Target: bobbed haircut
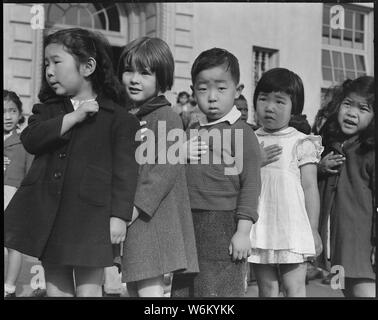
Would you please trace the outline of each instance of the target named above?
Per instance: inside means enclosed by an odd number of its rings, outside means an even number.
[[[18,124],[22,124],[25,120],[24,116],[22,114],[23,110],[22,109],[22,103],[19,97],[14,91],[4,90],[3,91],[3,101],[12,101],[16,106],[20,114],[20,118],[18,122]]]
[[[174,75],[174,59],[171,50],[166,42],[159,38],[142,37],[132,41],[125,46],[120,57],[118,67],[118,79],[122,82],[122,75],[124,72],[126,66],[132,66],[141,71],[147,68],[156,74],[157,83],[158,89],[164,92],[171,89],[173,85]]]
[[[191,70],[191,74],[192,84],[195,84],[196,78],[201,71],[224,65],[226,65],[226,71],[230,70],[231,75],[233,80],[236,85],[238,85],[240,80],[240,71],[238,59],[234,55],[228,51],[224,49],[218,48],[213,48],[202,52],[195,60],[192,66]]]
[[[261,92],[265,93],[278,92],[283,92],[289,95],[292,103],[291,115],[298,115],[302,113],[304,104],[304,89],[303,84],[301,79],[298,75],[291,71],[287,69],[283,68],[274,68],[264,72],[255,89],[253,99],[254,108],[256,109],[256,104],[258,96]]]
[[[124,104],[124,90],[117,78],[114,71],[112,61],[112,53],[110,45],[108,41],[101,33],[79,28],[69,28],[57,31],[47,36],[44,41],[44,49],[50,44],[59,44],[63,46],[66,51],[74,57],[78,68],[81,63],[86,63],[90,57],[96,60],[96,67],[94,71],[89,77],[95,92],[104,94],[108,97],[121,104]],[[42,82],[41,90],[38,96],[42,102],[51,97],[57,97],[55,93],[48,85],[44,75]],[[45,67],[44,72],[45,75]]]
[[[181,97],[186,96],[188,100],[190,97],[189,93],[185,91],[181,91],[181,93],[180,91],[177,97],[177,103],[178,103]]]

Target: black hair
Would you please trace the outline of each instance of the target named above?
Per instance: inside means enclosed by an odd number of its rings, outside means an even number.
[[[112,61],[111,48],[106,38],[98,32],[95,32],[80,28],[72,28],[60,30],[47,36],[44,41],[44,49],[50,44],[61,44],[67,52],[73,56],[79,69],[80,63],[86,63],[90,57],[96,60],[96,66],[95,70],[89,77],[94,91],[98,94],[103,94],[121,105],[124,105],[125,99],[125,92],[123,87],[118,80],[114,72]],[[47,83],[45,76],[42,78],[42,86],[38,97],[43,102],[49,99],[57,96]]]
[[[22,107],[22,103],[19,97],[15,92],[7,90],[3,90],[3,101],[12,101],[16,106],[20,114],[20,118],[18,122],[18,124],[20,124],[24,123],[25,119],[23,115],[22,114],[23,112]]]
[[[342,101],[351,93],[354,93],[360,96],[365,97],[368,103],[372,108],[375,116],[376,111],[375,102],[375,84],[374,77],[368,76],[363,76],[353,80],[347,79],[339,86],[334,88],[334,93],[332,101],[330,103],[333,108],[333,111],[319,132],[323,139],[323,143],[327,150],[333,142],[340,141],[345,138],[341,130],[338,120],[338,115]],[[367,128],[359,133],[359,138],[361,142],[360,152],[366,152],[374,148],[375,144],[375,120],[374,116]]]
[[[301,132],[308,135],[311,133],[311,127],[307,119],[307,116],[303,114],[299,114],[301,115],[292,115],[288,125],[295,128],[296,129]]]
[[[139,70],[149,69],[156,74],[158,90],[164,92],[172,88],[174,79],[174,59],[171,50],[166,42],[159,38],[142,37],[132,41],[125,46],[121,54],[118,65],[118,79],[122,82],[122,76],[126,66],[134,66]]]
[[[304,91],[303,84],[301,79],[298,75],[291,71],[287,69],[283,68],[274,68],[269,70],[264,73],[259,81],[254,92],[253,100],[254,108],[256,109],[256,104],[258,96],[261,92],[267,93],[276,92],[283,92],[289,95],[292,103],[291,115],[298,115],[302,112],[304,104]]]
[[[190,97],[190,96],[188,92],[184,91],[181,92],[180,91],[177,97],[177,103],[179,103],[179,101],[182,96],[186,96],[189,101]]]
[[[194,84],[197,76],[201,71],[205,70],[226,64],[227,66],[226,70],[230,70],[232,78],[236,85],[238,85],[240,80],[240,72],[238,59],[231,53],[224,49],[218,48],[213,48],[202,52],[195,60],[192,66],[191,71],[191,75],[192,83]]]
[[[243,101],[247,102],[247,99],[243,96],[245,95],[240,94],[238,98],[235,99],[235,101]]]

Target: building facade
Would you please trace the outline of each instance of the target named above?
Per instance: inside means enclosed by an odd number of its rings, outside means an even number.
[[[175,58],[175,82],[172,91],[167,95],[173,104],[179,91],[190,91],[190,70],[192,62],[201,51],[214,47],[222,47],[232,52],[239,60],[241,71],[241,82],[245,85],[244,94],[251,109],[253,93],[256,83],[263,72],[273,67],[283,67],[293,70],[302,78],[305,89],[305,111],[311,124],[321,103],[322,92],[327,88],[347,78],[354,78],[364,74],[373,75],[374,67],[374,11],[373,3],[353,4],[341,4],[342,8],[333,12],[334,4],[312,3],[244,3],[240,2],[204,3],[185,2],[175,3],[143,3],[108,2],[104,3],[46,3],[38,5],[25,3],[21,4],[3,4],[4,50],[3,54],[4,74],[4,88],[16,91],[22,98],[26,115],[30,114],[33,103],[38,101],[37,96],[42,75],[43,49],[43,36],[54,30],[76,26],[99,30],[105,34],[112,46],[115,64],[122,48],[127,42],[143,35],[160,37],[168,43]],[[334,26],[332,20],[338,17],[338,28]],[[250,112],[249,121],[253,119],[253,112]]]

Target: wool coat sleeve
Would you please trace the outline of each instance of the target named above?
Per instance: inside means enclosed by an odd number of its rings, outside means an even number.
[[[49,108],[53,108],[53,106],[42,104],[37,104],[33,106],[32,113],[28,121],[28,125],[22,132],[20,138],[26,150],[31,154],[37,155],[45,153],[56,147],[62,143],[67,143],[71,135],[69,131],[62,136],[61,131],[62,124],[65,114],[64,112],[60,113],[56,112],[56,114]]]
[[[134,203],[134,199],[137,185],[138,171],[138,165],[135,158],[135,153],[136,149],[139,144],[135,138],[136,134],[140,127],[139,119],[123,110],[116,115],[116,121],[113,133],[113,151],[112,192],[111,191],[112,201],[111,216],[120,218],[125,221],[131,221]]]
[[[154,215],[163,199],[166,197],[173,187],[180,171],[180,164],[171,164],[167,160],[164,165],[158,163],[159,152],[166,152],[170,147],[170,146],[178,142],[172,141],[167,141],[166,136],[158,134],[157,123],[156,119],[153,130],[155,134],[155,164],[143,164],[141,167],[135,199],[135,206],[151,217]],[[165,120],[167,133],[172,129],[181,129],[183,135],[184,137],[184,131],[182,131],[182,122],[178,115],[170,111],[170,112],[159,110],[161,112],[160,117]],[[166,146],[165,150],[158,150],[158,145],[164,145],[166,142]]]
[[[251,128],[244,128],[243,133],[242,156],[242,170],[239,176],[240,180],[240,188],[237,208],[236,212],[237,219],[252,220],[254,224],[258,219],[258,210],[257,212],[259,198],[261,189],[261,178],[260,174],[261,158],[259,143],[255,134]],[[238,154],[236,151],[236,157]]]

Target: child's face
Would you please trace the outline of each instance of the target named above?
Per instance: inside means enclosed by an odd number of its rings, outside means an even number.
[[[338,115],[338,121],[341,129],[344,134],[349,135],[354,135],[366,129],[374,117],[374,113],[372,107],[367,103],[367,99],[354,93],[350,93],[341,103]]]
[[[287,128],[291,117],[291,113],[292,105],[291,99],[289,95],[283,92],[272,92],[268,93],[260,92],[257,97],[256,106],[257,116],[260,124],[268,131],[278,131]]]
[[[226,115],[232,108],[234,104],[234,99],[238,96],[237,87],[229,70],[224,66],[218,66],[201,71],[197,76],[193,88],[194,94],[199,107],[206,115],[209,120],[214,121],[219,119]]]
[[[16,104],[12,101],[10,100],[4,100],[4,134],[7,134],[15,129],[21,117],[21,115],[18,109]]]
[[[124,71],[122,75],[122,81],[125,87],[128,96],[136,105],[140,105],[154,96],[158,95],[157,84],[156,73],[147,68],[143,70],[138,70],[133,66],[126,66]]]
[[[236,100],[235,103],[235,105],[237,108],[241,113],[241,120],[246,121],[247,121],[248,115],[248,109],[247,102],[244,100]]]
[[[189,99],[186,95],[182,95],[181,97],[180,95],[179,102],[179,103],[183,105],[187,103],[188,103]]]
[[[84,89],[86,80],[82,74],[82,65],[78,68],[74,57],[65,50],[63,45],[54,43],[53,43],[46,46],[45,51],[45,74],[47,82],[57,95],[73,97],[73,98],[81,94]]]

